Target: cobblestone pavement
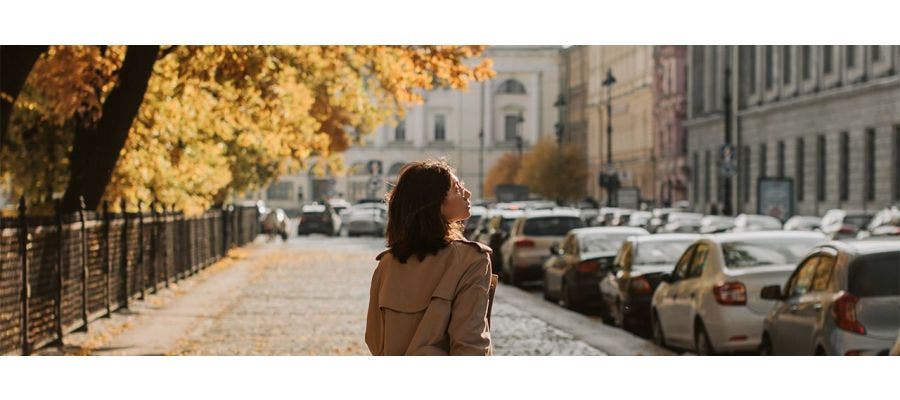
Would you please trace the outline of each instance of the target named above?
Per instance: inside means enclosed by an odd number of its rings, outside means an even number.
[[[376,264],[374,257],[383,247],[383,238],[333,238],[314,236],[258,244],[247,259],[216,272],[192,287],[184,297],[129,323],[128,330],[91,354],[249,355],[369,355],[363,338],[371,274]],[[649,343],[619,330],[604,326],[594,318],[586,317],[546,302],[537,294],[501,285],[496,295],[492,318],[495,355],[565,355],[658,354]]]

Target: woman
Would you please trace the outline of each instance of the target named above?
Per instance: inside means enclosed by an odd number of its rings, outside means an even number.
[[[492,355],[489,320],[491,303],[497,279],[491,272],[489,247],[462,238],[463,221],[469,217],[470,193],[456,177],[446,162],[429,160],[409,163],[401,170],[397,185],[388,196],[389,216],[387,227],[387,248],[376,257],[379,263],[372,277],[365,340],[372,355]]]

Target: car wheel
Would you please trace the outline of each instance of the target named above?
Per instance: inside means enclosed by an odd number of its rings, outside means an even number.
[[[761,356],[773,356],[773,351],[772,344],[768,334],[764,333],[762,337],[760,345],[758,349],[757,354]]]
[[[711,344],[707,333],[702,323],[698,321],[695,328],[694,337],[694,346],[696,354],[702,356],[715,355],[715,352]]]
[[[654,311],[651,321],[651,326],[653,341],[657,346],[662,347],[667,347],[663,330],[659,318]]]

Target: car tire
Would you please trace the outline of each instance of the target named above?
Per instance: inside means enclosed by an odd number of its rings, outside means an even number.
[[[667,347],[665,338],[663,330],[658,316],[655,311],[652,312],[651,325],[651,329],[653,341],[657,346],[665,348]]]
[[[696,354],[700,356],[708,356],[716,354],[714,349],[710,342],[709,337],[702,322],[698,321],[695,328],[694,333],[694,349]]]
[[[759,346],[757,351],[757,355],[762,356],[770,356],[774,355],[771,340],[768,333],[764,332]]]

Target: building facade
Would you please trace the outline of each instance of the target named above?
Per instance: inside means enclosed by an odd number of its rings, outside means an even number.
[[[802,46],[689,46],[688,51],[688,150],[691,175],[690,198],[696,210],[706,211],[714,204],[720,206],[730,200],[736,212],[756,213],[759,203],[757,191],[759,177],[784,177],[793,180],[795,214],[822,215],[829,209],[871,210],[900,203],[900,46]],[[719,154],[725,141],[726,90],[736,94],[731,102],[732,144],[736,152],[736,174],[729,180],[722,177]],[[735,189],[727,193],[726,181]]]
[[[566,117],[565,137],[583,147],[587,156],[592,177],[587,183],[589,196],[607,201],[607,193],[599,184],[599,173],[613,169],[618,175],[623,187],[637,187],[643,200],[653,201],[658,194],[655,188],[655,166],[653,162],[653,117],[654,97],[652,85],[654,73],[653,46],[574,46],[566,49],[564,56],[567,80]],[[603,85],[609,70],[615,78],[615,83],[610,86]],[[607,140],[607,125],[611,118],[612,128],[611,141]],[[611,142],[612,161],[607,150]],[[607,113],[607,106],[611,102],[611,113]]]
[[[470,84],[467,91],[437,89],[425,93],[425,103],[408,109],[405,118],[379,127],[370,135],[365,136],[362,144],[353,146],[344,153],[344,163],[349,166],[348,175],[317,177],[313,173],[283,177],[258,196],[274,207],[297,208],[299,202],[311,202],[334,196],[341,196],[352,203],[363,198],[382,198],[402,166],[411,161],[427,158],[445,158],[457,170],[457,174],[472,192],[473,198],[481,198],[483,178],[502,153],[519,151],[521,138],[521,150],[526,151],[543,136],[555,137],[555,126],[558,121],[558,113],[554,105],[560,94],[559,61],[561,46],[492,46],[487,49],[484,56],[492,59],[496,76],[488,82]],[[483,169],[481,162],[481,146],[479,134],[483,126],[484,133]]]
[[[687,160],[687,135],[683,123],[687,116],[687,87],[686,60],[687,46],[666,46],[654,46],[653,55],[654,62],[653,93],[654,98],[653,121],[655,176],[656,197],[659,205],[670,205],[678,201],[688,200],[689,174],[690,170]]]

